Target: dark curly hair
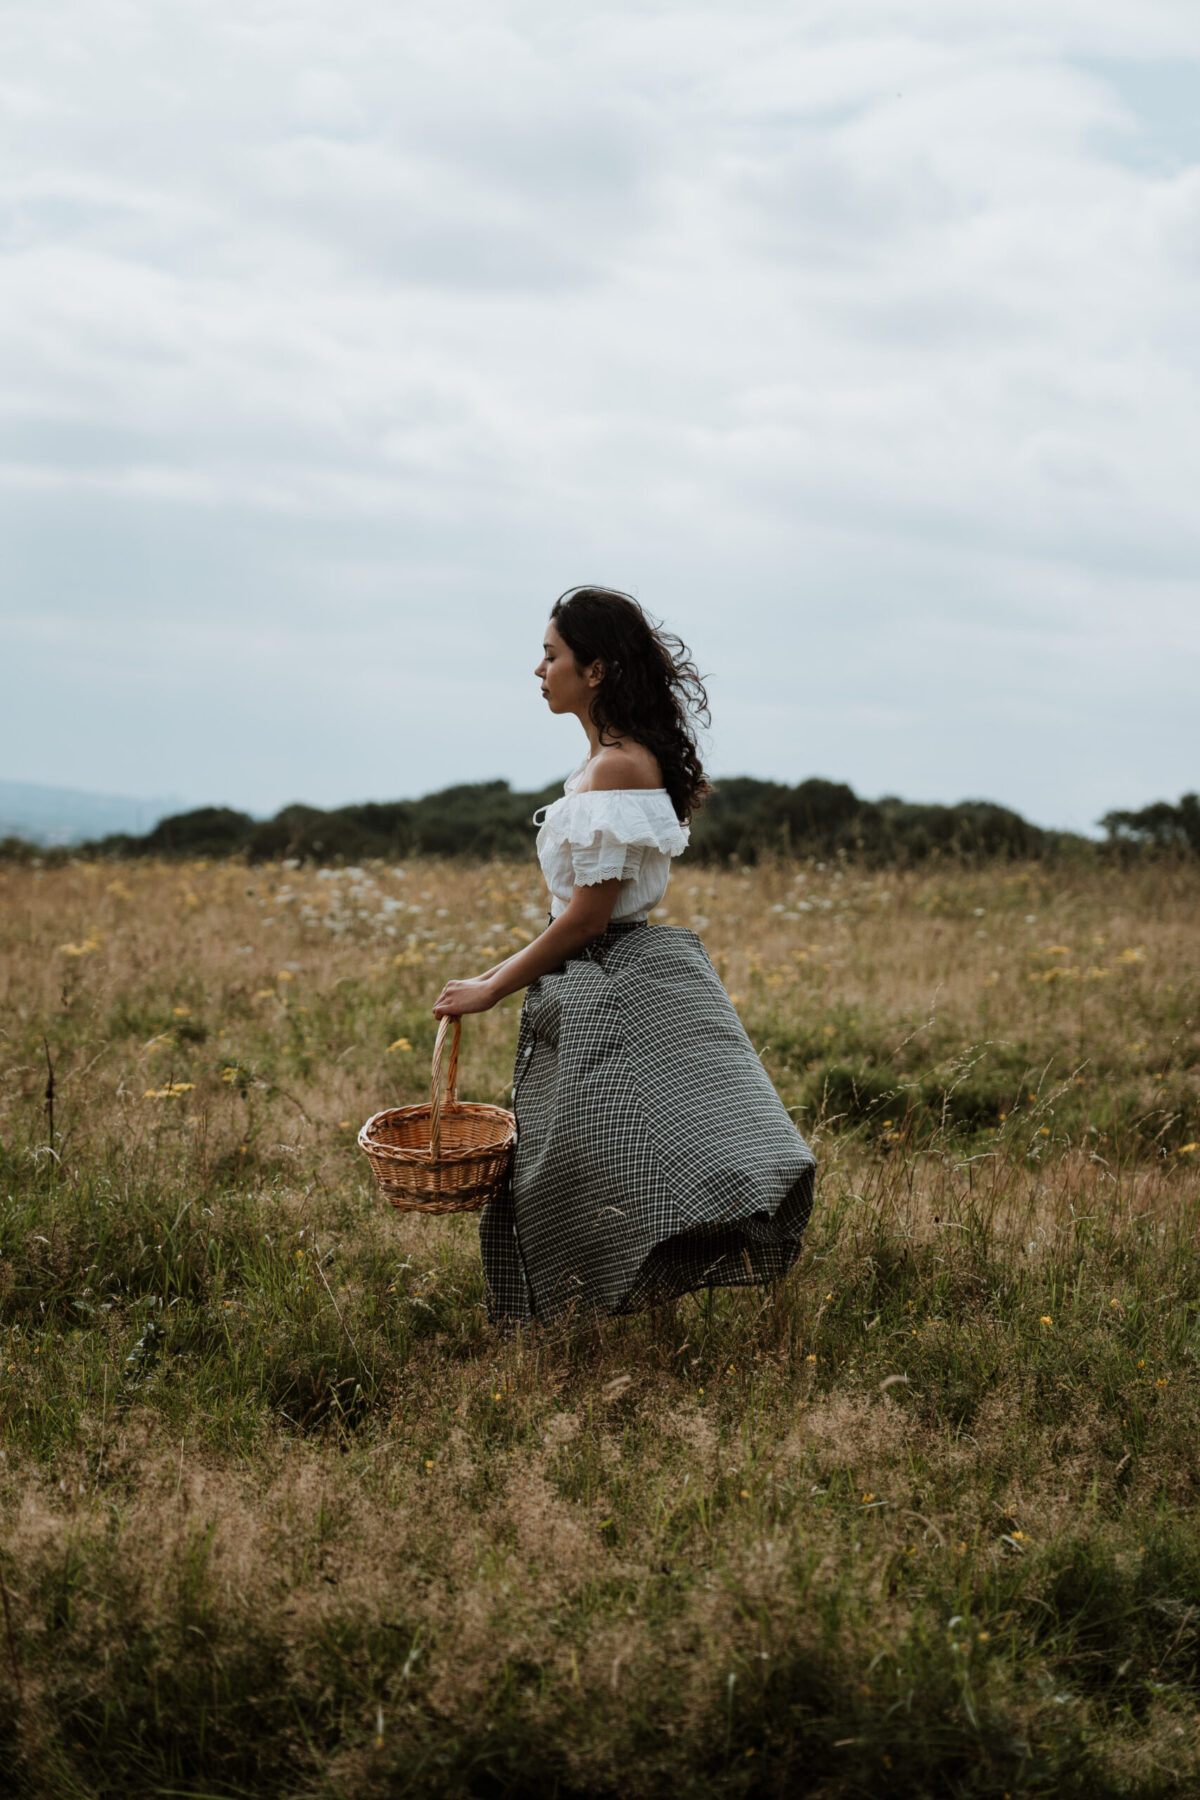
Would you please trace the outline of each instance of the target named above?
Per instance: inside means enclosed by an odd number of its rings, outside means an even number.
[[[602,744],[629,737],[651,751],[661,767],[664,784],[679,819],[685,823],[710,791],[698,753],[693,718],[707,726],[710,717],[705,685],[684,642],[653,624],[636,600],[617,590],[586,586],[566,591],[553,605],[551,619],[582,670],[598,660],[605,670],[590,707]]]

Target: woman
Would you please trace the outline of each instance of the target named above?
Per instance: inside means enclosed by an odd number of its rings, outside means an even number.
[[[552,1319],[571,1309],[622,1313],[704,1286],[763,1282],[784,1272],[797,1256],[812,1202],[814,1159],[776,1095],[697,935],[684,929],[647,926],[647,914],[664,899],[671,860],[687,846],[689,817],[707,791],[689,713],[707,717],[705,690],[682,642],[655,629],[634,600],[611,590],[580,587],[554,603],[536,676],[551,712],[576,716],[588,739],[588,755],[539,823],[538,856],[552,897],[550,922],[537,940],[481,977],[447,983],[433,1009],[438,1018],[486,1010],[525,987],[513,1087],[518,1133],[509,1189],[485,1208],[479,1227],[490,1318],[497,1323]]]

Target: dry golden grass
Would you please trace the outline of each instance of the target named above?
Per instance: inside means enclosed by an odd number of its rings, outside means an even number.
[[[485,1326],[473,1220],[399,1218],[379,1203],[352,1137],[368,1111],[420,1097],[427,1079],[433,993],[539,929],[545,900],[534,869],[417,864],[356,872],[137,864],[3,870],[0,880],[0,1563],[10,1624],[0,1636],[0,1760],[19,1794],[1183,1794],[1200,1789],[1200,1541],[1196,1536],[1200,1073],[1195,869],[1148,866],[862,874],[850,867],[676,872],[668,919],[700,930],[783,1096],[819,1153],[820,1191],[805,1258],[778,1291],[692,1297],[661,1313],[501,1342]],[[464,1094],[502,1099],[516,1031],[516,1000],[465,1026]],[[47,1046],[56,1076],[53,1150],[44,1100]]]

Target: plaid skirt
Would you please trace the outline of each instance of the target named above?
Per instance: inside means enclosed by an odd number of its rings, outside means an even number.
[[[480,1237],[490,1319],[498,1323],[553,1319],[572,1311],[626,1313],[699,1288],[765,1282],[784,1273],[797,1256],[812,1206],[815,1160],[775,1092],[699,938],[688,929],[614,925],[559,970],[543,976],[526,990],[513,1080],[517,1138],[509,1185],[481,1214]]]

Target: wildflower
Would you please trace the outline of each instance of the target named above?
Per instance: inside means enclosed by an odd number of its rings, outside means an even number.
[[[1117,960],[1122,963],[1130,964],[1145,962],[1145,948],[1140,946],[1135,948],[1127,948],[1121,952]]]
[[[1167,1378],[1163,1377],[1159,1377],[1156,1383],[1157,1388],[1161,1389],[1166,1387],[1168,1384]]]
[[[863,1493],[862,1498],[862,1505],[869,1505],[874,1499],[873,1491],[868,1491]]]
[[[1051,1315],[1042,1315],[1040,1318],[1040,1322],[1043,1326],[1050,1327],[1053,1325],[1053,1319]]]
[[[435,1466],[433,1460],[427,1459],[424,1466],[425,1466],[426,1470],[432,1470]]]
[[[1194,1141],[1178,1148],[1175,1154],[1182,1155],[1194,1153],[1200,1147],[1200,1143]]]
[[[1136,1366],[1139,1368],[1145,1368],[1145,1360],[1146,1359],[1142,1358],[1138,1360]]]
[[[808,1354],[805,1359],[806,1363],[811,1364],[816,1364],[818,1360],[817,1356],[814,1354]]]
[[[179,1095],[194,1090],[195,1084],[191,1082],[177,1082],[170,1083],[159,1089],[150,1089],[145,1091],[144,1098],[149,1099],[160,1099],[173,1098]]]
[[[294,973],[287,969],[283,969],[277,972],[277,981],[282,982],[292,982],[295,978]]]
[[[88,936],[82,943],[68,943],[59,946],[60,953],[70,958],[78,958],[92,953],[98,950],[100,946],[99,938],[93,934]]]
[[[411,1042],[404,1036],[398,1038],[386,1048],[388,1054],[395,1052],[410,1052],[412,1048]]]
[[[740,1492],[740,1498],[749,1498],[750,1496],[749,1490],[743,1488]]]
[[[186,1017],[190,1015],[191,1010],[189,1006],[181,1004],[173,1008],[173,1016],[180,1017]]]
[[[1021,1529],[1014,1529],[1010,1535],[1015,1540],[1019,1542],[1026,1541],[1026,1534]]]
[[[351,1126],[351,1121],[345,1119],[339,1122],[339,1129],[349,1129]]]

